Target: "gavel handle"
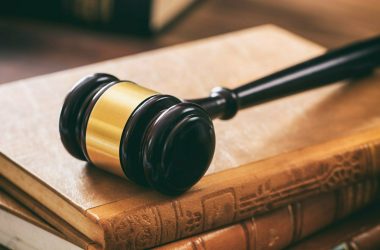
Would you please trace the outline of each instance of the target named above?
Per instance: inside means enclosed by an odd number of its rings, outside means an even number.
[[[215,88],[211,93],[210,97],[192,100],[188,100],[198,104],[208,111],[212,118],[229,119],[235,115],[238,110],[286,96],[346,79],[355,78],[371,73],[380,63],[380,36],[374,38],[355,43],[335,50],[330,51],[322,55],[272,74],[257,80],[250,82],[235,89]]]

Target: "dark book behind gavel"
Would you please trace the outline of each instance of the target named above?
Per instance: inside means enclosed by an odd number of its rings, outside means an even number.
[[[73,156],[142,185],[149,186],[164,194],[177,195],[191,188],[205,173],[212,160],[215,148],[215,135],[212,119],[218,118],[224,120],[232,118],[239,110],[275,99],[342,80],[369,75],[380,63],[380,36],[340,48],[246,84],[234,89],[218,87],[213,89],[209,97],[191,100],[182,100],[176,97],[158,93],[129,81],[122,81],[109,74],[99,73],[86,77],[79,81],[68,94],[64,102],[60,117],[59,129],[62,142],[69,153]]]

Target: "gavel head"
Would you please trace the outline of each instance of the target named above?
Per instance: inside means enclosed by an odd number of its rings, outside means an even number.
[[[205,173],[213,157],[215,146],[215,135],[212,122],[206,111],[198,105],[188,102],[184,102],[175,97],[168,95],[163,95],[128,81],[121,81],[111,75],[99,73],[84,78],[77,83],[65,98],[60,117],[59,127],[62,143],[70,154],[79,159],[86,160],[96,166],[126,178],[141,185],[148,185],[163,193],[173,195],[180,194],[194,185]]]

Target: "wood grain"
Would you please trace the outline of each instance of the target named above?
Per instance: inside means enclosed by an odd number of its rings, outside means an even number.
[[[6,82],[74,67],[122,56],[220,34],[270,23],[277,25],[309,39],[329,48],[334,47],[379,33],[380,21],[379,15],[380,5],[377,0],[368,0],[364,1],[350,0],[315,1],[287,0],[280,1],[272,0],[261,1],[257,0],[242,0],[238,1],[224,0],[216,1],[202,1],[178,22],[169,29],[155,37],[139,37],[121,34],[102,33],[65,25],[38,22],[31,20],[7,19],[0,17],[0,73],[1,77],[0,82]]]

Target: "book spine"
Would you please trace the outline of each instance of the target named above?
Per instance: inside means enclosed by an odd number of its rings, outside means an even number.
[[[332,249],[335,250],[367,250],[380,249],[380,225],[375,226],[368,229],[352,237],[348,240],[339,244]]]
[[[8,15],[25,16],[36,18],[69,22],[91,27],[114,31],[121,31],[137,33],[151,33],[150,24],[152,0],[63,0],[41,1],[15,0],[6,2],[4,7]]]
[[[123,248],[134,249],[149,248],[169,242],[194,235],[226,225],[235,223],[251,217],[298,201],[317,194],[330,192],[337,189],[378,175],[380,162],[380,141],[372,139],[376,136],[371,134],[363,139],[360,134],[354,138],[347,138],[343,141],[338,140],[317,149],[321,152],[315,153],[316,148],[298,151],[298,154],[284,154],[285,157],[276,156],[270,159],[242,167],[232,175],[227,171],[207,177],[207,189],[197,190],[196,189],[168,202],[164,200],[132,211],[126,211],[98,221],[104,231],[104,237],[107,248],[114,249]],[[349,213],[347,205],[336,209],[340,214]],[[354,199],[346,198],[346,202],[358,203]],[[294,237],[298,238],[303,233],[297,233]],[[306,233],[308,228],[303,228],[301,232]],[[356,199],[367,199],[365,195]],[[295,155],[299,158],[294,160]],[[347,143],[351,145],[347,148]],[[292,208],[297,210],[297,206]]]
[[[61,0],[62,12],[66,20],[73,20],[80,23],[99,28],[116,31],[122,31],[138,33],[151,33],[150,24],[152,1],[150,0],[70,0]]]
[[[256,216],[237,224],[178,241],[156,248],[158,250],[174,249],[193,250],[233,249],[238,250],[253,249],[281,249],[287,246],[348,215],[369,204],[378,193],[378,181],[374,178],[336,191],[308,198],[302,201],[296,202],[282,208],[277,209],[260,216]]]

